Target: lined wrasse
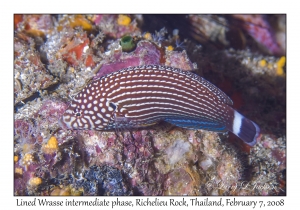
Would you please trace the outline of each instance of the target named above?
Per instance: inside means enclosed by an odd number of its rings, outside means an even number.
[[[107,75],[95,80],[79,92],[73,99],[69,107],[65,112],[60,120],[60,124],[64,127],[72,129],[105,130],[112,130],[120,128],[135,128],[144,127],[162,121],[166,121],[177,126],[189,129],[202,129],[220,132],[230,131],[236,135],[246,143],[252,146],[255,144],[260,131],[259,127],[253,122],[246,118],[231,107],[232,101],[227,95],[215,86],[206,80],[190,72],[170,67],[155,65],[150,65],[146,66],[129,67]]]

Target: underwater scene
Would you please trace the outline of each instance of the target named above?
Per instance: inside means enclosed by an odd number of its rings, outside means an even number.
[[[203,196],[235,196],[286,195],[286,15],[282,14],[222,14],[87,14],[60,15],[34,14],[14,14],[14,21],[14,161],[14,196],[32,196],[80,196],[137,196],[180,195]]]

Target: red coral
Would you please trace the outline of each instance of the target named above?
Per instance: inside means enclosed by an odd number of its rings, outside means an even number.
[[[79,63],[84,63],[86,67],[91,67],[95,66],[95,63],[92,56],[87,48],[89,48],[90,42],[88,38],[86,33],[84,32],[85,33],[80,33],[74,34],[74,37],[65,44],[60,50],[61,53],[64,60],[67,61],[70,65],[77,66],[81,64]]]

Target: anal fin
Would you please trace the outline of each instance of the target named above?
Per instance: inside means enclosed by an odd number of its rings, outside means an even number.
[[[179,127],[190,129],[200,129],[218,132],[226,132],[227,130],[225,125],[221,125],[220,123],[214,122],[204,121],[203,119],[197,120],[199,119],[190,118],[192,119],[186,118],[182,119],[176,118],[168,118],[164,120],[170,123]]]

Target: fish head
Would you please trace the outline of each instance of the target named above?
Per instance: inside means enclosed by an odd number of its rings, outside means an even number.
[[[93,84],[90,84],[74,97],[71,103],[64,113],[59,121],[60,126],[65,129],[96,130],[108,130],[111,123],[114,119],[114,114],[116,107],[113,103],[109,102],[105,97],[103,97],[101,93],[97,93],[93,87]]]

